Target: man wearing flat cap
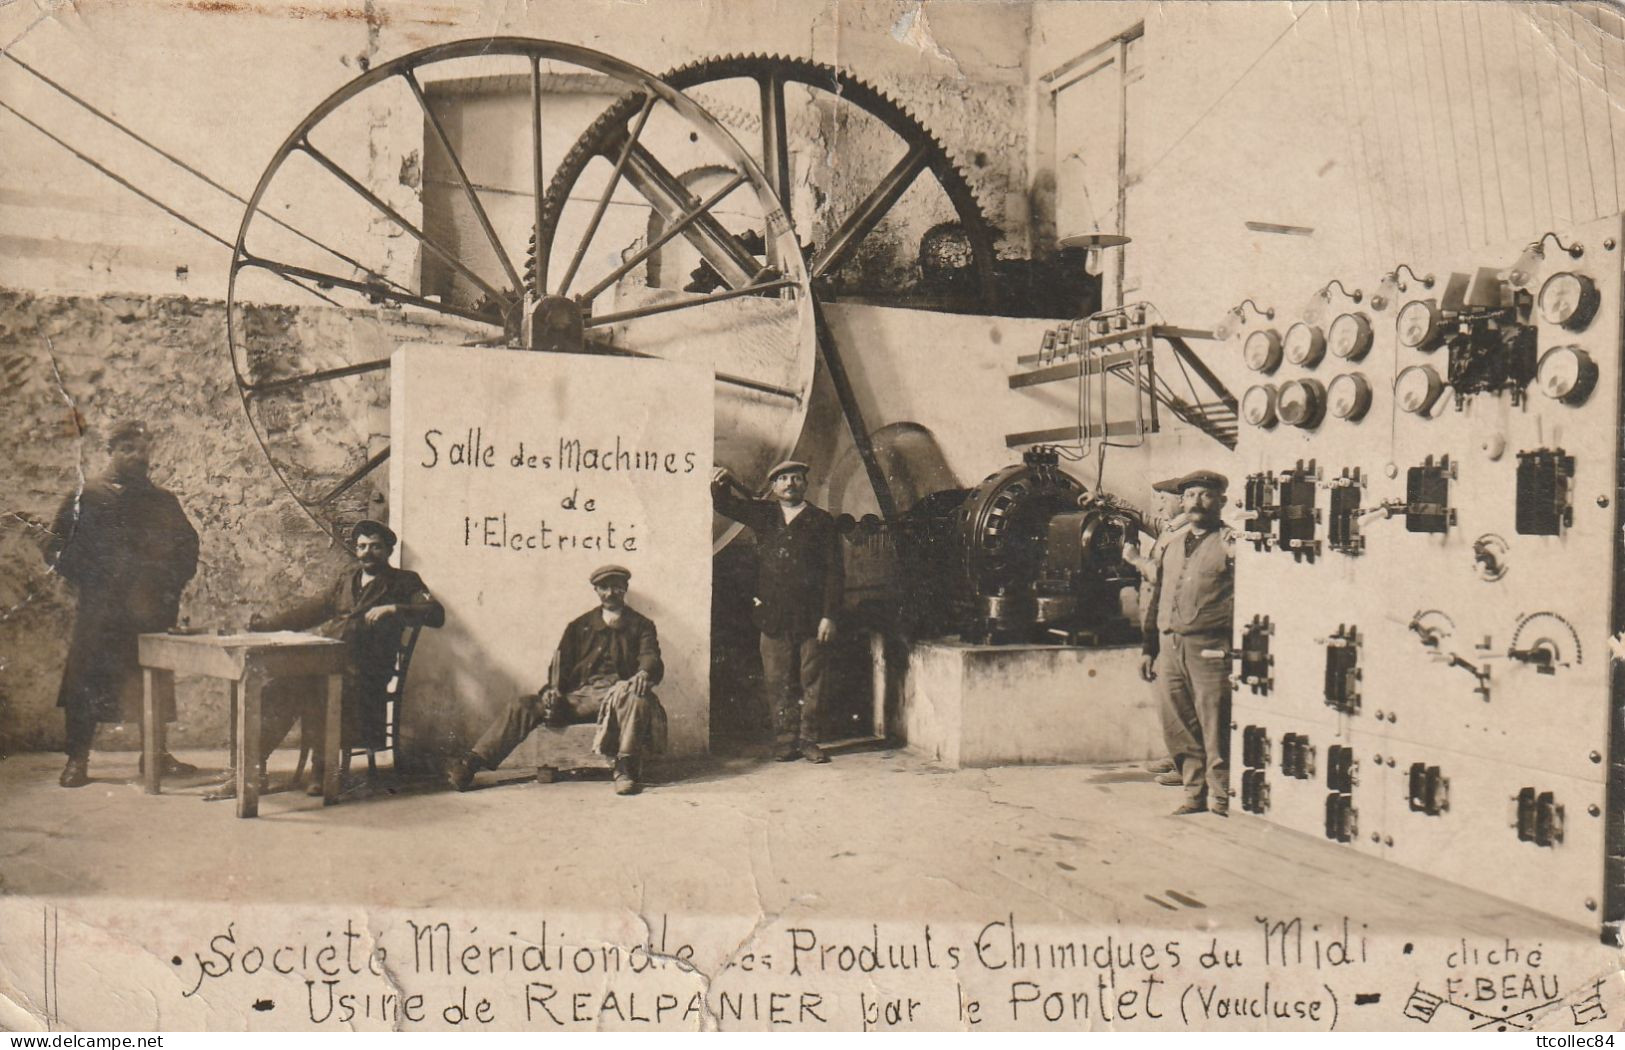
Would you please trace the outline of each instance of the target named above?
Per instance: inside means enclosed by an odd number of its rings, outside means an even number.
[[[829,760],[817,743],[824,677],[825,646],[834,638],[835,624],[844,596],[844,562],[834,518],[826,511],[806,501],[808,464],[788,459],[768,471],[771,500],[750,499],[734,493],[739,484],[724,467],[714,473],[712,491],[715,510],[752,529],[756,542],[758,578],[753,614],[758,629],[765,688],[775,724],[775,758],[781,762],[803,758],[819,764]],[[798,686],[801,710],[797,714]]]
[[[1220,523],[1219,514],[1226,501],[1227,478],[1213,471],[1197,470],[1180,478],[1177,485],[1188,524],[1158,554],[1147,608],[1142,678],[1160,683],[1161,709],[1165,741],[1181,775],[1186,798],[1174,815],[1208,812],[1228,816],[1229,652],[1232,634],[1234,579],[1234,532]]]
[[[53,521],[44,559],[77,593],[77,610],[58,700],[65,716],[67,764],[58,782],[65,788],[88,784],[88,760],[96,728],[100,722],[141,722],[142,698],[137,635],[166,630],[176,624],[181,593],[197,570],[198,537],[175,496],[149,480],[151,439],[143,422],[127,421],[114,426],[108,434],[109,467],[101,477],[87,481],[65,499]],[[181,775],[197,771],[164,752],[159,757],[165,775]],[[161,716],[168,723],[176,718],[173,700],[166,698]]]
[[[344,679],[341,738],[344,747],[382,748],[385,744],[387,688],[393,676],[404,629],[411,626],[443,627],[446,612],[416,572],[393,567],[389,562],[397,543],[396,533],[380,522],[365,519],[351,528],[350,540],[358,564],[340,573],[323,592],[269,617],[253,616],[249,624],[250,631],[301,631],[321,627],[327,635],[351,643],[351,658]],[[320,678],[279,678],[266,686],[262,699],[261,767],[295,722],[303,718],[305,726],[321,726],[325,715],[325,685]],[[313,761],[314,777],[306,792],[318,796],[322,789],[322,753],[318,748]]]
[[[534,696],[522,697],[488,728],[473,749],[452,763],[446,774],[451,787],[461,792],[471,788],[476,771],[495,768],[538,726],[597,722],[593,749],[613,760],[614,792],[630,796],[641,790],[642,758],[666,749],[667,717],[652,688],[663,678],[663,666],[655,623],[625,603],[631,571],[613,563],[597,569],[588,577],[598,596],[599,606],[574,619],[565,629],[557,648],[548,686]]]

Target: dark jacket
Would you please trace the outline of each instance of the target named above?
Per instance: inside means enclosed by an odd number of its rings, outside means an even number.
[[[342,572],[325,591],[260,622],[262,631],[307,630],[332,621],[328,635],[353,643],[355,668],[365,678],[387,678],[392,674],[403,628],[414,623],[437,629],[445,623],[444,607],[431,595],[418,573],[386,565],[369,583],[362,587],[360,566]],[[370,625],[364,619],[365,611],[380,605],[400,605],[402,614]]]
[[[63,502],[53,522],[45,554],[46,563],[73,586],[77,596],[77,611],[57,706],[91,711],[98,721],[140,721],[141,703],[137,634],[163,631],[175,625],[181,592],[196,572],[199,538],[174,495],[146,480],[120,483],[104,478],[89,482]],[[173,706],[166,705],[165,720],[173,719]]]
[[[720,513],[752,529],[756,540],[758,575],[756,602],[753,614],[758,629],[768,637],[814,638],[821,618],[834,619],[840,611],[844,596],[844,561],[834,519],[827,511],[809,504],[787,525],[778,501],[744,499],[725,488],[713,486],[713,506]]]
[[[618,680],[629,679],[640,671],[646,671],[651,684],[656,684],[663,678],[663,664],[654,621],[625,605],[618,625],[613,628],[604,622],[598,607],[576,618],[565,629],[558,645],[559,691],[568,694],[588,683],[601,654],[608,653]]]

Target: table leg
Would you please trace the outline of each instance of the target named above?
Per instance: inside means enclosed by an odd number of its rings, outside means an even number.
[[[259,673],[251,671],[236,688],[240,699],[237,709],[237,722],[235,763],[236,767],[237,816],[242,819],[258,816],[260,730],[262,695],[266,678]]]
[[[160,672],[152,668],[143,667],[143,736],[142,751],[144,787],[146,793],[155,795],[161,792],[161,773],[159,756],[162,752],[160,737],[162,723],[158,693]]]
[[[229,681],[228,752],[231,761],[235,762],[237,758],[238,728],[238,713],[241,703],[241,687],[238,681]]]
[[[322,744],[324,752],[323,789],[324,806],[336,803],[340,794],[343,674],[329,674],[327,678],[327,697]]]

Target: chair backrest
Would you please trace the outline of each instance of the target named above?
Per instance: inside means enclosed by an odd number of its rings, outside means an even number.
[[[415,624],[405,628],[396,654],[394,672],[386,690],[392,699],[399,705],[404,699],[406,680],[412,656],[421,631],[421,624]],[[396,718],[400,717],[397,711]]]

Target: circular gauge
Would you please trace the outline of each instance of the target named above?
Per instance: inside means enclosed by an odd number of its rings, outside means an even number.
[[[1547,279],[1541,287],[1537,301],[1542,320],[1573,331],[1584,330],[1595,314],[1601,296],[1593,283],[1588,277],[1570,272],[1560,272]]]
[[[1438,399],[1443,390],[1444,384],[1436,371],[1430,365],[1415,365],[1403,369],[1396,378],[1394,388],[1396,401],[1403,411],[1420,415],[1425,415]]]
[[[1266,428],[1273,427],[1277,421],[1277,390],[1273,385],[1263,384],[1250,387],[1243,396],[1241,404],[1243,418],[1251,425]]]
[[[1277,411],[1281,420],[1291,425],[1307,429],[1317,426],[1324,416],[1326,407],[1326,388],[1314,379],[1300,379],[1285,383],[1280,387],[1277,398]]]
[[[1338,376],[1331,381],[1327,389],[1328,412],[1335,418],[1353,422],[1360,420],[1369,409],[1372,397],[1371,386],[1360,373],[1349,373]]]
[[[1287,360],[1293,364],[1307,368],[1314,368],[1324,355],[1326,344],[1325,336],[1319,327],[1305,322],[1298,322],[1289,328],[1284,340],[1284,353]]]
[[[1358,361],[1369,351],[1373,337],[1370,323],[1364,313],[1346,313],[1335,318],[1328,332],[1327,339],[1328,350],[1336,357],[1350,361]]]
[[[1579,404],[1585,401],[1594,387],[1598,376],[1598,367],[1584,350],[1574,346],[1560,346],[1547,351],[1540,359],[1537,370],[1536,383],[1542,394],[1568,404]]]
[[[1272,373],[1278,368],[1282,357],[1282,348],[1280,336],[1272,329],[1261,329],[1253,332],[1247,337],[1243,347],[1243,360],[1247,367],[1255,372]]]
[[[1439,329],[1439,313],[1433,300],[1412,300],[1402,308],[1397,317],[1397,333],[1399,342],[1406,347],[1430,351]]]

